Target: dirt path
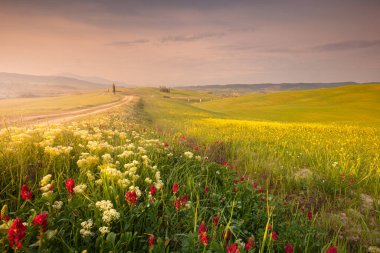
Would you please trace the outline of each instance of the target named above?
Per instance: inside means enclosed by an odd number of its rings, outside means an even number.
[[[35,124],[41,124],[48,123],[46,124],[57,123],[61,123],[71,121],[75,119],[92,115],[104,112],[116,107],[118,107],[129,103],[133,101],[136,97],[132,96],[124,96],[121,100],[114,102],[105,104],[84,109],[73,110],[60,113],[46,114],[27,116],[23,117],[16,125],[21,125],[23,126]]]

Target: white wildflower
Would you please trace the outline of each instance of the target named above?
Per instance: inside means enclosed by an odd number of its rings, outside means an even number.
[[[194,154],[192,152],[188,151],[183,153],[185,154],[184,155],[188,158],[190,159],[194,157],[193,156]]]
[[[85,184],[82,184],[75,186],[74,189],[73,189],[76,194],[80,194],[84,193],[87,188],[87,185]]]
[[[110,233],[110,228],[105,226],[99,228],[100,233],[104,235],[105,234]]]
[[[63,204],[63,202],[61,201],[55,201],[52,206],[54,209],[59,210],[62,208]]]
[[[109,209],[111,210],[104,211],[103,214],[102,219],[104,223],[109,224],[114,221],[118,220],[120,217],[120,213],[118,212],[114,209]]]
[[[52,176],[53,175],[49,174],[45,176],[41,179],[40,184],[41,188],[48,185],[50,183]]]
[[[107,211],[113,208],[113,205],[111,201],[109,200],[104,200],[96,202],[95,206],[101,211],[103,211],[101,212]]]

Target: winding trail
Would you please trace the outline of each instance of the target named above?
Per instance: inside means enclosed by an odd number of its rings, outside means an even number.
[[[60,113],[44,114],[38,115],[24,116],[21,120],[17,125],[25,126],[35,124],[43,124],[62,123],[74,120],[76,119],[104,112],[117,107],[131,103],[131,102],[137,98],[134,96],[126,96],[119,100],[118,101],[91,107],[90,108],[67,111]]]

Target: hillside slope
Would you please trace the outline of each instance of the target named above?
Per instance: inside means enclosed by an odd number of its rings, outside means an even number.
[[[45,96],[57,95],[81,91],[88,91],[90,90],[109,87],[103,84],[99,84],[68,77],[58,76],[41,76],[20,74],[10,73],[0,73],[0,98],[34,97]]]
[[[333,83],[273,83],[251,84],[238,84],[216,85],[192,86],[182,87],[178,87],[178,89],[187,89],[203,91],[211,92],[217,94],[232,95],[237,94],[262,93],[269,93],[285,91],[308,90],[326,88],[331,88],[344,86],[349,85],[363,85],[362,83],[350,82],[337,82]]]
[[[324,122],[347,123],[355,123],[371,125],[375,125],[380,124],[380,84],[371,84],[356,86],[356,85],[325,89],[321,89],[304,91],[292,91],[264,94],[254,94],[238,97],[212,101],[194,105],[202,109],[214,112],[221,113],[224,117],[236,119],[263,120],[283,121],[292,122]]]

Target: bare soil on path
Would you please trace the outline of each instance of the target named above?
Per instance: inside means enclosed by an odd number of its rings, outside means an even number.
[[[130,103],[137,98],[133,96],[126,96],[121,99],[115,102],[100,105],[91,107],[90,108],[73,110],[69,111],[65,111],[60,113],[42,114],[38,115],[25,116],[21,118],[9,120],[9,125],[26,126],[36,124],[47,124],[62,123],[71,121],[80,118],[104,112],[109,110]],[[1,128],[2,123],[0,127]]]

